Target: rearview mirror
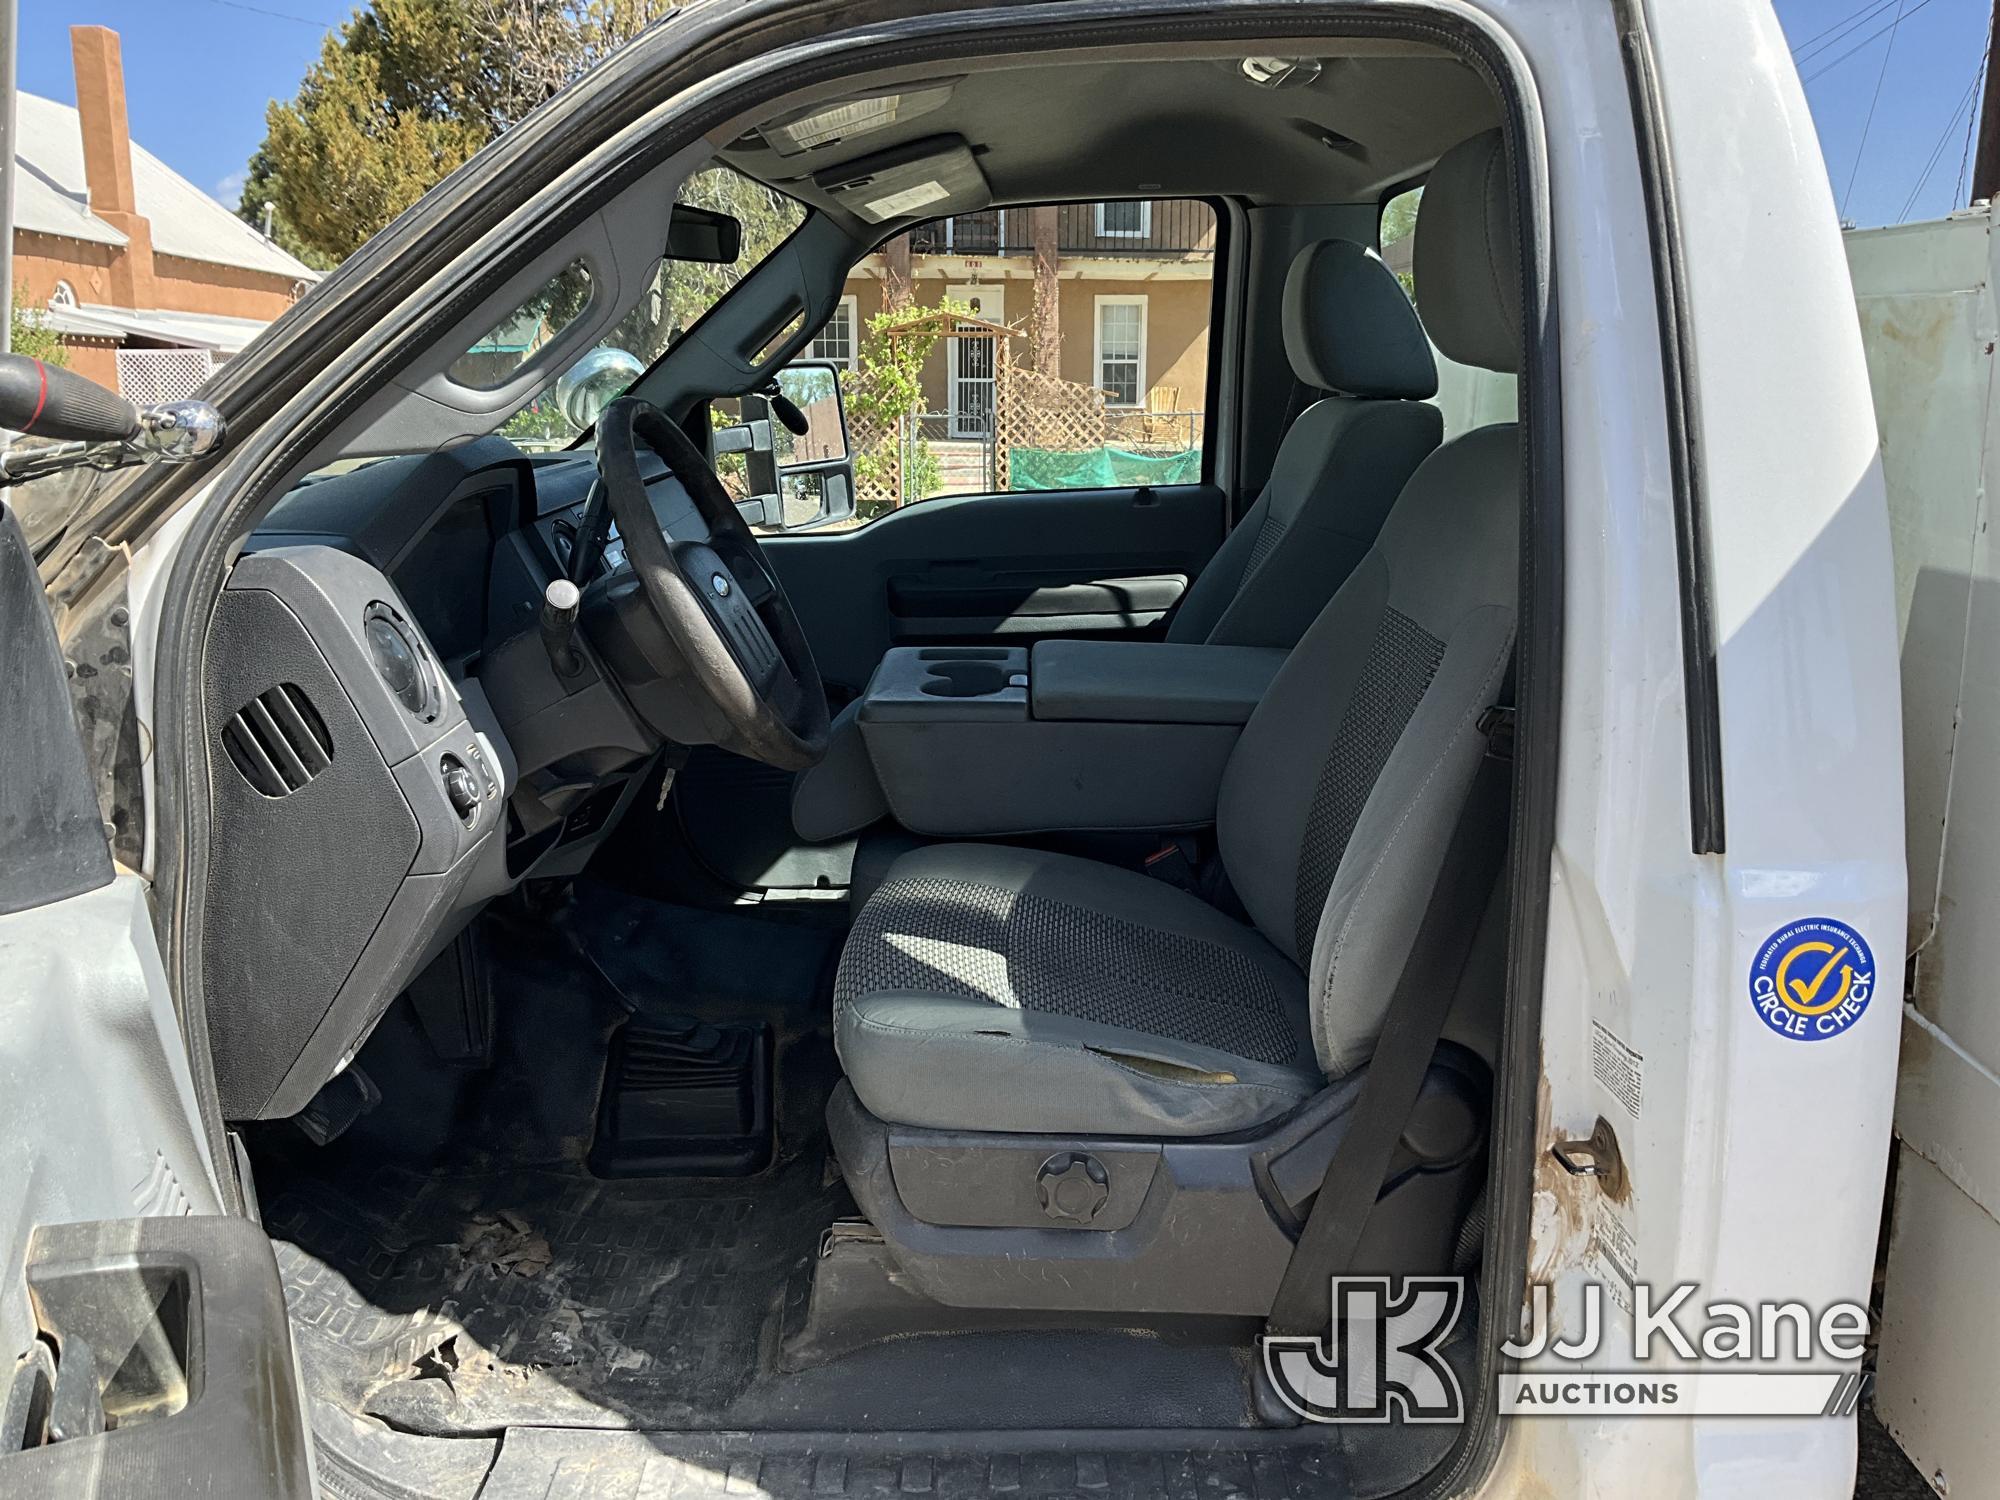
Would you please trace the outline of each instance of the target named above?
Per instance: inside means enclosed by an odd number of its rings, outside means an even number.
[[[667,260],[716,264],[733,264],[740,256],[742,229],[740,221],[727,214],[678,203],[672,210],[665,252]]]
[[[592,427],[603,408],[622,394],[644,373],[644,365],[634,354],[614,346],[600,346],[582,357],[556,381],[555,399],[565,419],[580,432]]]

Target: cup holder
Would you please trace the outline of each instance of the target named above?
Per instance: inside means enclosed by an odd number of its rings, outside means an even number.
[[[1007,689],[1009,675],[1003,663],[991,660],[967,659],[948,659],[928,662],[926,679],[920,684],[920,691],[929,696],[951,698],[968,698],[997,694]]]

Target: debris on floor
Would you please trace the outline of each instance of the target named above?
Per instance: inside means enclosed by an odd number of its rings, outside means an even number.
[[[504,1210],[494,1214],[482,1213],[474,1216],[464,1227],[457,1246],[469,1273],[482,1268],[495,1275],[539,1276],[550,1268],[554,1257],[548,1240],[518,1214]]]

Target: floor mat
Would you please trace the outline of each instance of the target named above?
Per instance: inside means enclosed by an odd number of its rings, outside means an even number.
[[[602,1182],[582,1174],[533,1171],[478,1178],[384,1170],[351,1192],[326,1183],[293,1183],[267,1209],[296,1330],[313,1388],[404,1430],[459,1434],[493,1432],[509,1425],[710,1426],[720,1422],[763,1366],[788,1280],[805,1268],[825,1224],[851,1208],[841,1187],[821,1184],[821,1161],[796,1158],[759,1178],[711,1182]]]
[[[315,1391],[407,1431],[460,1434],[496,1431],[509,1424],[714,1426],[755,1378],[789,1283],[806,1268],[827,1223],[855,1210],[829,1166],[823,1111],[837,1075],[827,992],[839,935],[738,914],[701,913],[588,886],[554,924],[485,918],[495,974],[499,1053],[492,1068],[469,1074],[440,1066],[393,1013],[358,1061],[383,1083],[383,1104],[332,1148],[312,1152],[287,1139],[257,1162],[266,1222],[277,1244],[302,1358]],[[586,1169],[609,1037],[635,1012],[766,1021],[776,1033],[777,1158],[754,1177],[598,1179]]]
[[[288,1126],[258,1136],[257,1170],[308,1387],[319,1407],[377,1419],[352,1434],[488,1437],[532,1427],[721,1431],[935,1431],[961,1427],[1216,1430],[1248,1425],[1247,1341],[1190,1345],[1142,1332],[1084,1329],[899,1338],[808,1370],[781,1371],[777,1351],[786,1311],[797,1313],[823,1229],[855,1208],[829,1164],[823,1112],[839,1072],[830,1037],[830,982],[840,934],[811,921],[668,907],[597,886],[548,924],[510,913],[484,920],[497,991],[494,1065],[469,1071],[438,1064],[403,1005],[392,1011],[358,1061],[382,1087],[382,1104],[330,1147],[310,1150]],[[586,1170],[609,1039],[633,1016],[765,1021],[776,1039],[777,1160],[753,1177],[598,1180]]]

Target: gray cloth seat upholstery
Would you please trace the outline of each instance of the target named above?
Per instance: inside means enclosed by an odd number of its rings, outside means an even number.
[[[989,845],[933,845],[898,858],[856,918],[836,979],[836,1044],[860,1103],[883,1120],[942,1129],[1176,1137],[1260,1126],[1369,1060],[1486,742],[1478,723],[1502,694],[1514,647],[1521,458],[1512,424],[1468,432],[1423,460],[1363,557],[1295,647],[1244,729],[1224,774],[1216,819],[1219,854],[1251,925],[1144,875],[1065,856]],[[1512,370],[1520,337],[1518,250],[1498,131],[1447,152],[1430,177],[1415,250],[1418,285],[1439,346],[1457,358]]]
[[[1168,641],[1291,647],[1367,551],[1408,477],[1441,440],[1442,414],[1427,401],[1437,393],[1437,370],[1423,326],[1396,277],[1380,260],[1352,242],[1326,238],[1299,250],[1287,272],[1282,305],[1284,347],[1296,381],[1324,394],[1301,412],[1284,433],[1263,491],[1197,578],[1168,625]]]
[[[849,1079],[865,1103],[884,1118],[933,1127],[1090,1133],[1131,1121],[1172,1134],[1224,1133],[1281,1113],[1319,1088],[1302,973],[1262,937],[1194,896],[1137,873],[1078,858],[1004,846],[945,844],[918,849],[897,860],[856,921],[841,962],[835,996],[837,1034]],[[964,1084],[982,1074],[1006,1078],[1006,1097],[968,1096]]]

